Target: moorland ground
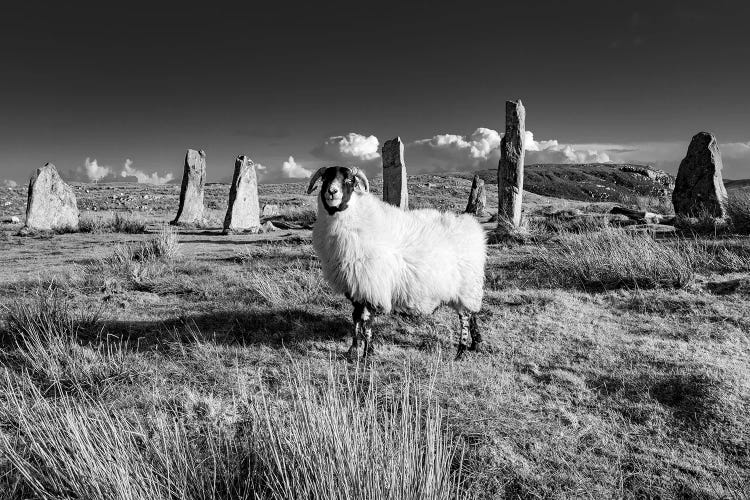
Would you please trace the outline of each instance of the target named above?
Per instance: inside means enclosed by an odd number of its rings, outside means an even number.
[[[147,225],[142,235],[104,232],[18,236],[19,227],[5,226],[0,245],[0,498],[266,498],[747,498],[750,475],[750,242],[746,236],[716,232],[659,238],[610,226],[606,213],[612,205],[525,195],[526,230],[489,244],[485,302],[480,321],[485,340],[482,351],[453,362],[456,316],[446,308],[429,317],[381,316],[376,319],[377,355],[354,364],[345,358],[351,324],[351,305],[325,284],[305,226],[314,220],[314,201],[301,184],[260,186],[261,204],[279,204],[283,230],[259,235],[221,235],[219,226],[227,196],[227,186],[208,185],[206,203],[216,223],[174,232],[162,226],[177,212],[177,187],[81,185],[75,189],[86,218],[102,212],[135,210]],[[411,206],[463,211],[471,181],[453,176],[410,177]],[[489,212],[495,211],[496,187],[488,186]]]

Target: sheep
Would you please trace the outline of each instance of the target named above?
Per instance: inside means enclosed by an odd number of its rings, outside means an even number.
[[[354,304],[352,341],[347,356],[359,357],[359,338],[364,336],[364,356],[373,353],[371,318],[374,313],[432,314],[440,305],[450,306],[458,313],[460,325],[457,359],[461,359],[467,350],[477,350],[482,339],[476,317],[482,304],[486,255],[486,238],[482,228],[472,215],[444,213],[431,209],[405,211],[382,201],[369,192],[369,183],[364,173],[356,167],[322,167],[311,177],[307,193],[312,194],[318,181],[322,179],[317,218],[313,231],[313,246],[322,264],[323,274],[334,290],[345,295]]]

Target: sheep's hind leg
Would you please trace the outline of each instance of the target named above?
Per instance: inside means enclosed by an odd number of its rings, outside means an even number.
[[[469,346],[470,328],[470,317],[464,312],[459,312],[460,331],[460,335],[458,345],[458,349],[455,360],[457,361],[463,358],[463,356]]]
[[[353,302],[354,308],[352,316],[353,321],[352,342],[347,354],[348,357],[356,359],[358,357],[359,337],[361,335],[363,327],[363,322],[362,315],[365,308],[364,304],[354,303]]]
[[[470,351],[479,351],[479,346],[482,341],[482,336],[480,332],[476,313],[471,313],[469,321],[469,330],[471,337],[471,344],[469,348]]]

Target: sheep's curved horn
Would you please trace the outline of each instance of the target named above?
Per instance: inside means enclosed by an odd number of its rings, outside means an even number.
[[[369,192],[369,182],[364,172],[359,169],[356,167],[351,167],[352,172],[355,177],[356,178],[360,181],[366,192]]]
[[[314,190],[315,189],[315,185],[318,180],[324,173],[327,168],[328,167],[321,167],[314,173],[310,180],[307,191],[307,194],[311,194]]]

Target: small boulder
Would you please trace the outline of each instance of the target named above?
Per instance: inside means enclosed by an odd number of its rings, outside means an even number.
[[[262,232],[266,233],[278,231],[279,229],[270,221],[265,222],[267,223],[262,224],[261,229],[262,227]]]
[[[77,230],[79,222],[79,212],[73,189],[63,181],[54,165],[48,162],[36,171],[29,181],[26,221],[26,227],[30,230],[56,230],[60,229]]]
[[[280,214],[280,209],[279,205],[275,204],[267,204],[263,206],[262,212],[262,216],[265,217],[272,217],[276,216]]]

